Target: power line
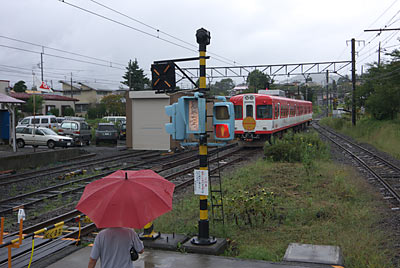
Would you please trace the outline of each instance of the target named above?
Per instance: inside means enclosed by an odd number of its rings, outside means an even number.
[[[18,73],[23,74],[27,74],[31,75],[34,70],[35,69],[24,68],[22,67],[12,66],[0,64],[0,67],[2,67],[20,70],[26,71],[25,72],[13,70],[4,70],[3,68],[3,71]],[[83,79],[91,79],[95,81],[104,81],[109,82],[120,83],[120,81],[107,79],[99,78],[87,77],[89,76],[74,75],[74,77],[79,77]],[[60,79],[59,78],[55,76],[63,77],[62,78],[66,76],[66,74],[64,73],[59,73],[46,71],[46,74],[53,74],[51,75],[46,75],[49,77],[56,78]]]
[[[116,65],[119,65],[124,67],[127,65],[123,64],[114,62],[102,59],[96,58],[97,57],[88,56],[81,54],[60,49],[50,47],[22,40],[17,39],[2,35],[0,35],[0,38],[2,38],[14,41],[32,45],[57,51],[74,55],[100,61]]]
[[[181,45],[177,43],[164,38],[158,36],[139,29],[126,24],[116,20],[110,18],[100,14],[81,7],[67,2],[64,0],[58,0],[61,2],[71,6],[78,9],[86,12],[104,19],[115,23],[128,28],[149,36],[163,41],[168,43],[182,48],[188,50],[192,52],[198,53],[198,51],[194,49]],[[215,58],[215,60],[231,65],[231,63],[220,59]]]
[[[114,9],[107,6],[94,0],[88,0],[90,1],[105,8],[114,12],[122,16],[134,21],[147,27],[151,29],[156,31],[157,33],[161,33],[169,37],[179,41],[193,47],[197,48],[197,46],[184,40],[183,40],[157,28],[143,22]],[[208,54],[210,54],[229,61],[233,63],[233,65],[238,64],[240,64],[239,63],[235,61],[219,55],[215,53],[209,51]]]
[[[125,70],[125,69],[112,66],[113,65],[106,65],[98,63],[91,62],[83,60],[75,59],[67,57],[56,55],[40,52],[30,50],[16,47],[11,46],[3,45],[0,44],[0,47],[4,47],[6,48],[18,50],[32,53],[39,54],[43,53],[43,55],[69,60],[78,62],[90,64],[95,65],[112,68],[121,70]]]
[[[369,28],[376,22],[389,10],[390,10],[390,8],[399,0],[394,0],[396,1],[392,2],[392,4],[382,13],[381,14],[378,18],[373,21],[368,27]],[[363,34],[363,32],[362,32],[357,38]]]

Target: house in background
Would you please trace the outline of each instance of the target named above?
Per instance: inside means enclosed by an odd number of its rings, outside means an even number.
[[[66,108],[69,107],[75,110],[75,104],[78,100],[78,99],[60,95],[52,94],[36,94],[36,96],[41,96],[43,99],[43,107],[41,112],[39,113],[44,115],[49,114],[49,113],[51,109],[56,108],[60,111],[59,116],[63,116]],[[26,102],[33,94],[29,93],[21,92],[15,92],[11,91],[8,95],[16,99],[22,100]]]
[[[75,104],[75,114],[81,116],[85,116],[91,105],[94,105],[100,103],[101,99],[105,96],[113,94],[120,94],[124,96],[128,89],[129,88],[113,88],[106,85],[101,84],[97,83],[72,83],[65,81],[58,81],[62,84],[62,88],[60,91],[64,96],[68,96],[72,98],[76,98],[78,100]]]

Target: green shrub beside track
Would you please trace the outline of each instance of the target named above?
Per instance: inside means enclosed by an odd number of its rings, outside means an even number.
[[[350,169],[331,163],[328,158],[325,147],[313,133],[309,135],[290,135],[276,144],[278,155],[285,155],[294,163],[282,162],[273,162],[269,159],[276,157],[267,152],[268,160],[259,160],[224,177],[223,183],[224,197],[224,206],[226,219],[224,228],[219,224],[213,225],[210,218],[210,235],[230,238],[230,246],[224,255],[272,261],[281,261],[287,247],[290,242],[327,245],[337,245],[342,248],[345,259],[345,267],[381,268],[392,267],[391,260],[394,255],[393,245],[395,241],[391,241],[389,230],[381,228],[385,205],[365,180],[359,177]],[[155,225],[157,231],[183,233],[190,235],[197,235],[197,225],[199,210],[198,197],[190,194],[174,201],[174,210],[156,220]],[[289,150],[284,149],[289,140],[294,141],[296,148],[289,149],[290,153],[284,154]],[[309,162],[314,168],[308,168]]]

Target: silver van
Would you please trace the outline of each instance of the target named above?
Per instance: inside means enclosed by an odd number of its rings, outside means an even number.
[[[52,129],[57,129],[58,125],[56,118],[54,115],[41,115],[37,116],[30,116],[26,117],[18,123],[18,126],[32,126],[34,125],[38,127],[46,127]]]
[[[91,138],[92,138],[90,126],[84,121],[82,120],[64,120],[60,125],[58,129],[58,134],[71,137],[74,141],[74,144],[77,145],[82,146],[83,144],[90,145]]]

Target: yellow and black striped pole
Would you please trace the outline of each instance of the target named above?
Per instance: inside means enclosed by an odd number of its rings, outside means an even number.
[[[191,243],[199,245],[207,245],[214,244],[217,240],[214,238],[210,238],[209,235],[208,205],[207,197],[206,195],[200,195],[200,219],[198,223],[198,227],[199,231],[198,236],[193,238],[191,241]],[[206,89],[206,47],[210,42],[210,32],[202,28],[196,31],[196,35],[197,41],[199,45],[200,63],[199,92],[205,93]],[[207,137],[207,133],[203,133],[199,135],[199,162],[200,170],[208,170],[208,158]],[[205,116],[205,120],[207,120],[207,116]],[[205,121],[205,127],[207,124]]]

